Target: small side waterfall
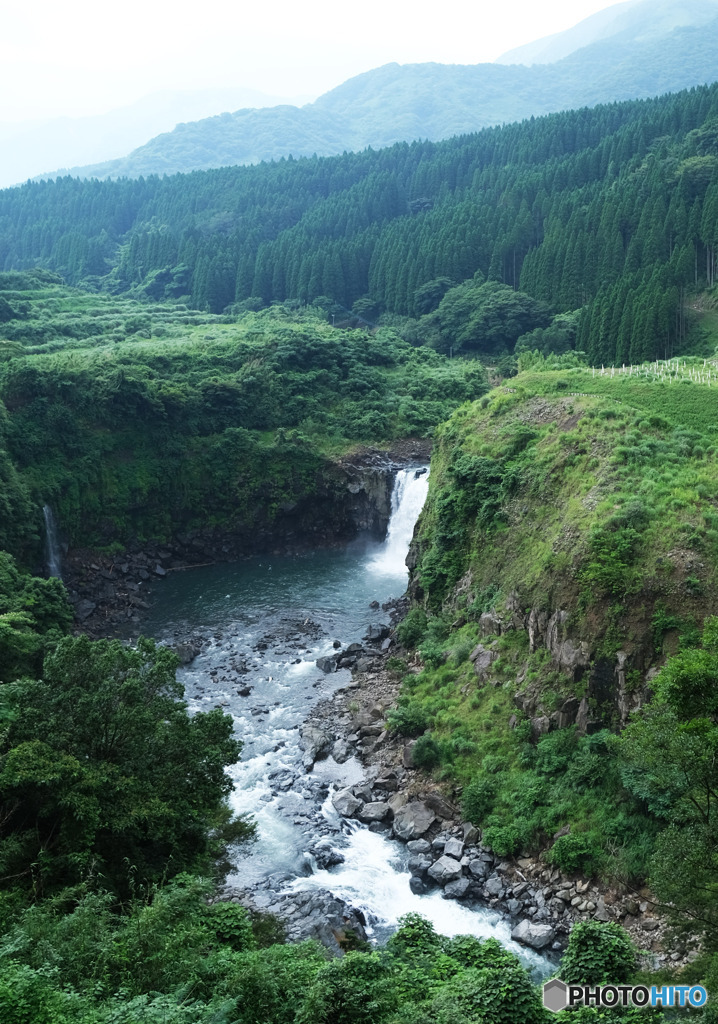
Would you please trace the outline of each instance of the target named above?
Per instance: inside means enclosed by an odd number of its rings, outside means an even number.
[[[381,550],[372,561],[370,567],[373,571],[386,575],[401,575],[407,572],[405,562],[416,522],[425,502],[428,489],[428,470],[413,468],[399,471],[394,482],[391,517],[386,540]]]
[[[61,571],[61,552],[56,523],[53,512],[49,505],[45,504],[43,507],[43,512],[45,527],[45,545],[46,567],[49,574],[52,577],[62,578]]]

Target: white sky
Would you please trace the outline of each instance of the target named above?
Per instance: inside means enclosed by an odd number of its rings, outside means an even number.
[[[249,5],[245,0],[163,0],[124,0],[119,4],[99,3],[95,0],[38,0],[22,5],[3,2],[0,31],[0,121],[100,113],[132,102],[155,90],[242,86],[277,95],[313,98],[359,73],[392,61],[400,63],[427,62],[470,64],[492,61],[508,49],[565,29],[610,4],[603,0],[524,0],[439,4],[434,0],[366,0],[351,6],[331,0],[267,0]]]

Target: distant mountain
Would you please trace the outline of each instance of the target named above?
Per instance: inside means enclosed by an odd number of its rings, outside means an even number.
[[[581,46],[557,62],[528,66],[498,63],[473,65],[389,64],[353,78],[304,107],[280,106],[262,110],[246,109],[180,125],[119,159],[95,165],[73,167],[69,173],[82,177],[115,178],[180,172],[276,159],[287,156],[330,155],[418,139],[437,140],[528,117],[606,102],[658,95],[718,80],[718,0],[640,0],[608,9],[581,25],[594,24],[586,34],[580,25],[561,35],[570,37],[565,47]],[[592,33],[597,37],[589,45],[579,46]],[[554,49],[560,45],[560,36],[550,43]]]
[[[681,0],[680,4],[672,0],[631,0],[604,9],[585,19],[569,30],[549,36],[511,50],[499,57],[496,62],[509,65],[520,64],[527,65],[554,63],[585,47],[600,41],[621,36],[624,41],[645,42],[670,35],[675,29],[706,24],[718,16],[718,0]]]
[[[238,88],[218,88],[195,91],[160,91],[144,97],[136,102],[101,115],[75,118],[68,117],[0,124],[0,187],[14,185],[53,168],[104,161],[123,156],[159,133],[170,131],[179,123],[205,118],[225,110],[236,110],[239,106],[268,107],[283,102],[281,97],[265,95],[258,90]]]

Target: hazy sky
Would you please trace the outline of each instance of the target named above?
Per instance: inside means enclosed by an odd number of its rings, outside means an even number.
[[[367,0],[351,5],[330,0],[266,0],[250,4],[243,0],[173,0],[125,0],[120,4],[101,4],[94,0],[35,0],[30,4],[4,4],[0,37],[0,121],[100,113],[135,100],[156,89],[191,89],[216,86],[245,86],[284,96],[313,98],[354,75],[392,61],[403,63],[431,61],[468,64],[491,61],[510,48],[567,28],[609,4],[602,0],[523,0],[443,4],[421,0]]]

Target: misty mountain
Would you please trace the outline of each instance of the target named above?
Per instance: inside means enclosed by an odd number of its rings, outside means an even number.
[[[238,164],[248,164],[290,156],[331,155],[417,139],[437,140],[532,116],[607,102],[658,95],[718,80],[718,4],[703,0],[680,4],[643,1],[614,7],[616,32],[580,48],[554,63],[527,65],[481,64],[468,66],[435,64],[387,65],[355,77],[302,108],[285,105],[264,109],[244,109],[177,126],[172,132],[160,135],[124,158],[90,166],[76,166],[69,172],[75,176],[106,178],[172,173]],[[681,24],[690,15],[695,23]]]
[[[206,118],[224,110],[236,110],[239,106],[270,107],[284,101],[280,98],[250,89],[235,87],[185,91],[162,90],[144,97],[135,102],[100,115],[81,117],[68,117],[0,123],[0,187],[14,185],[44,172],[72,165],[96,163],[122,157],[154,136],[171,130],[180,123]]]
[[[684,0],[679,5],[673,0],[631,0],[612,6],[593,14],[570,29],[532,42],[508,51],[497,59],[497,63],[530,65],[554,63],[583,48],[603,40],[620,37],[622,42],[645,42],[670,35],[675,29],[692,26],[697,27],[709,23],[718,16],[718,0]]]

